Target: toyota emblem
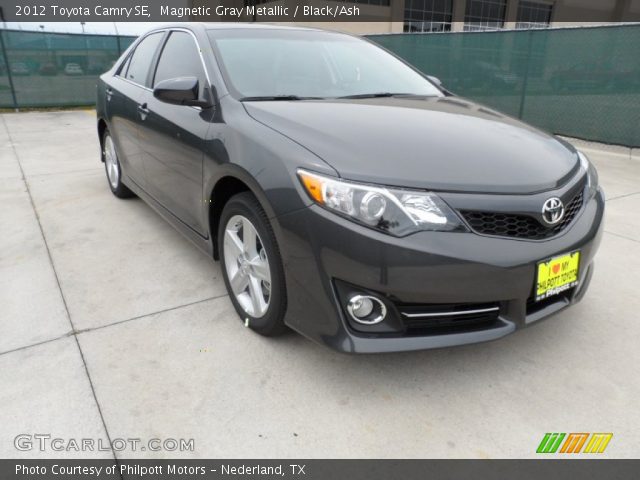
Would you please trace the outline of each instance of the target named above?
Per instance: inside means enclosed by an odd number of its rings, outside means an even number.
[[[550,225],[555,225],[563,219],[565,213],[564,208],[563,202],[557,197],[553,197],[545,201],[545,202],[542,208],[542,217],[545,222]]]

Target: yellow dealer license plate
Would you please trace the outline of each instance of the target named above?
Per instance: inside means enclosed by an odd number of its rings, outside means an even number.
[[[537,267],[536,296],[536,302],[557,294],[574,287],[578,284],[578,275],[580,252],[576,251],[571,253],[540,262]]]

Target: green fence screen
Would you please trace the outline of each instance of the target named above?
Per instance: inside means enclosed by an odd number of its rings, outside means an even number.
[[[94,105],[96,78],[113,65],[122,53],[133,41],[136,37],[101,35],[65,34],[1,30],[0,55],[0,108],[19,108]]]
[[[369,38],[399,55],[424,72],[439,77],[446,88],[457,94],[485,104],[555,133],[602,142],[640,147],[640,25],[617,25],[604,27],[486,32],[373,35]],[[0,34],[2,53],[0,57],[0,107],[10,108],[94,105],[96,77],[111,66],[135,37],[49,33],[2,30]]]
[[[640,146],[640,25],[618,25],[602,27],[484,32],[376,35],[368,37],[393,52],[426,73],[440,78],[446,88],[459,95],[482,103],[554,133],[596,141],[636,147]]]

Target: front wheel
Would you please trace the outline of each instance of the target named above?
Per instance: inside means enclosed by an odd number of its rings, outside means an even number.
[[[246,325],[261,335],[274,336],[282,333],[287,330],[283,320],[286,309],[286,288],[281,257],[272,227],[263,209],[255,197],[250,192],[243,192],[232,197],[225,206],[221,216],[218,234],[218,247],[222,264],[222,271],[226,287],[232,302],[238,314]]]
[[[103,137],[102,146],[103,147],[102,156],[104,162],[105,170],[110,189],[115,196],[119,198],[129,198],[134,196],[134,194],[127,186],[122,183],[122,172],[121,167],[116,150],[114,142],[108,130],[105,130]]]

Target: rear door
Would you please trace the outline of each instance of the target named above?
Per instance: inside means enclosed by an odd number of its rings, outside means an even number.
[[[150,84],[150,70],[164,36],[166,32],[157,32],[146,36],[136,47],[106,87],[105,92],[105,106],[108,121],[116,146],[119,159],[123,167],[123,172],[135,182],[141,186],[145,185],[145,174],[143,166],[143,157],[139,139],[139,127],[143,117],[139,108],[144,95]]]
[[[207,231],[203,205],[203,154],[207,133],[211,124],[210,114],[197,107],[174,105],[162,102],[156,99],[151,91],[146,91],[143,101],[149,112],[141,125],[140,134],[143,149],[148,193],[184,223],[204,236]],[[198,44],[191,33],[181,30],[174,30],[169,34],[158,60],[152,85],[168,79],[189,76],[198,78],[201,99],[209,87]]]

